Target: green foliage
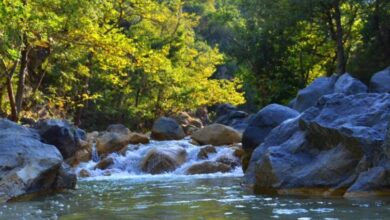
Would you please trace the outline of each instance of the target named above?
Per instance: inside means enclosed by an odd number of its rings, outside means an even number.
[[[149,121],[159,116],[221,103],[244,104],[248,109],[255,110],[272,102],[286,103],[303,87],[319,76],[332,74],[344,68],[367,82],[373,72],[390,65],[390,3],[385,0],[360,1],[352,0],[196,0],[48,0],[2,0],[0,4],[0,114],[11,115],[14,111],[13,99],[22,100],[17,95],[13,95],[14,90],[23,92],[22,111],[16,113],[24,116],[36,118],[47,117],[66,117],[85,127],[91,127],[116,122],[129,123],[135,126],[147,127]],[[27,64],[25,81],[23,77],[23,63]],[[23,62],[23,54],[27,56],[27,62]]]
[[[256,110],[260,107],[273,102],[286,103],[293,98],[297,90],[305,86],[318,76],[334,74],[340,64],[346,66],[346,70],[367,81],[374,72],[384,68],[390,64],[389,36],[390,14],[388,1],[384,0],[363,1],[359,0],[320,0],[316,1],[308,0],[214,0],[212,10],[194,10],[203,18],[198,31],[211,45],[220,45],[221,51],[225,53],[231,65],[236,65],[229,71],[243,80],[248,107]],[[338,53],[344,52],[344,59],[339,60]],[[338,32],[337,23],[338,19],[340,23],[340,28],[342,32]],[[336,15],[340,11],[340,20]],[[341,41],[341,50],[337,45]]]
[[[242,93],[238,92],[241,82],[237,80],[224,80],[210,79],[217,67],[225,59],[216,46],[212,47],[197,37],[194,31],[198,23],[198,18],[182,10],[182,2],[178,0],[161,1],[145,0],[124,0],[84,1],[72,0],[66,1],[46,0],[16,1],[0,2],[0,32],[1,40],[0,55],[9,71],[14,61],[21,60],[21,50],[29,50],[29,71],[25,94],[27,98],[23,104],[24,116],[39,118],[45,111],[50,116],[71,118],[78,124],[82,117],[86,127],[98,123],[86,117],[95,114],[108,121],[123,120],[143,121],[152,119],[161,115],[186,110],[194,110],[199,107],[227,102],[238,104],[245,102]],[[43,57],[39,54],[47,49],[48,55]],[[9,108],[0,109],[9,114]],[[22,39],[26,35],[27,45]],[[0,90],[5,90],[0,84]],[[21,81],[15,77],[14,81]],[[0,96],[5,97],[1,91]]]

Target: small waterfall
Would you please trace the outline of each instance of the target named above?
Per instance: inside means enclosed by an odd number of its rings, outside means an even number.
[[[215,147],[216,152],[208,154],[208,158],[202,159],[198,158],[198,154],[202,147],[191,144],[189,139],[183,139],[185,140],[167,141],[152,141],[148,144],[132,145],[128,145],[127,151],[121,154],[117,153],[112,153],[109,157],[113,158],[114,163],[105,170],[95,169],[96,165],[100,160],[95,147],[93,145],[92,160],[86,163],[81,163],[76,169],[77,174],[82,169],[87,170],[91,176],[87,179],[107,179],[141,177],[181,176],[186,176],[187,170],[193,165],[207,161],[214,162],[223,157],[235,158],[234,153],[235,149],[228,146],[221,146]],[[148,152],[154,149],[155,150],[166,152],[173,151],[179,149],[184,149],[186,152],[186,158],[183,164],[173,171],[157,175],[153,175],[145,173],[141,170],[141,164]],[[198,174],[193,176],[200,176],[205,175],[210,177],[217,176],[241,176],[243,175],[241,167],[239,166],[227,173]]]
[[[97,152],[96,148],[96,144],[93,144],[92,151],[92,161],[94,162],[98,162],[100,159]]]

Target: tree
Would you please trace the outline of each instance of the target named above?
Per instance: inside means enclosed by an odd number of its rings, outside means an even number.
[[[2,1],[0,7],[1,60],[2,76],[0,83],[0,104],[2,112],[10,114],[13,120],[17,120],[22,116],[37,118],[42,117],[66,117],[74,120],[75,124],[89,123],[85,117],[92,114],[101,115],[111,121],[128,119],[133,116],[140,120],[150,120],[161,115],[184,110],[192,110],[200,106],[223,102],[242,103],[244,100],[241,93],[237,92],[241,83],[236,80],[216,80],[210,78],[219,63],[225,59],[216,46],[211,47],[195,35],[194,29],[198,22],[198,18],[182,10],[183,3],[179,0],[159,1],[115,0],[93,1],[42,1],[21,1]],[[3,99],[5,87],[9,94],[7,99]],[[14,91],[16,85],[16,96]]]

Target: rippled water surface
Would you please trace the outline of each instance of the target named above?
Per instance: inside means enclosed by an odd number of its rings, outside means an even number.
[[[255,196],[240,185],[241,177],[221,175],[212,177],[207,175],[195,176],[140,176],[132,178],[112,178],[108,180],[85,180],[78,183],[78,190],[47,197],[28,202],[9,203],[0,207],[1,219],[39,219],[43,218],[54,219],[241,219],[269,219],[273,218],[286,219],[390,219],[390,199],[382,198],[359,200],[281,197]]]

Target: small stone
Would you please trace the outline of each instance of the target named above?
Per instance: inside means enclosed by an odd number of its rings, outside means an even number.
[[[217,153],[216,148],[213,146],[209,145],[209,146],[202,147],[199,152],[197,156],[198,160],[207,159],[209,154],[212,153]]]
[[[103,170],[106,169],[113,164],[114,164],[114,162],[113,158],[109,157],[107,158],[106,158],[97,163],[94,169],[99,169]]]
[[[86,177],[90,177],[91,176],[90,172],[85,169],[81,169],[79,172],[79,176],[85,178]]]

